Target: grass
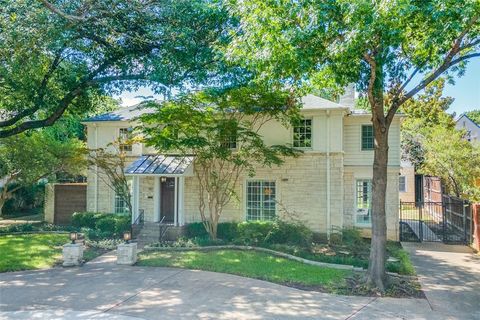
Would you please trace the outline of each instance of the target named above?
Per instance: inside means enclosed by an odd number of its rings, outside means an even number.
[[[28,235],[12,235],[0,236],[0,272],[15,271],[46,268],[51,267],[60,261],[62,250],[62,245],[68,242],[68,235],[64,234],[30,234]]]
[[[138,265],[143,266],[155,266],[185,268],[227,273],[264,280],[285,285],[315,287],[324,291],[332,292],[336,286],[345,282],[345,278],[352,275],[351,271],[328,268],[323,268],[281,258],[272,256],[264,253],[229,250],[220,250],[201,252],[197,251],[175,252],[145,252],[140,254]]]
[[[62,256],[62,246],[70,241],[67,234],[25,234],[23,235],[6,235],[0,236],[0,272],[5,272],[26,270],[50,268],[61,262]],[[87,246],[84,251],[84,260],[89,261],[110,250]]]

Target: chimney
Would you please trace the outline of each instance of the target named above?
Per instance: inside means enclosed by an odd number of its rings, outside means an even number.
[[[345,91],[343,95],[340,96],[339,100],[339,104],[352,108],[354,108],[355,104],[355,84],[351,83],[345,87]]]

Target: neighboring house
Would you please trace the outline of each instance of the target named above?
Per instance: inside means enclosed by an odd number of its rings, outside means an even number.
[[[401,163],[400,173],[399,180],[399,196],[401,202],[407,202],[411,203],[415,202],[415,169],[413,165],[408,161],[402,160]]]
[[[459,116],[459,117],[456,121],[456,129],[460,130],[464,129],[466,132],[466,136],[465,138],[469,141],[473,143],[480,143],[480,124],[478,124],[471,119],[465,114],[463,114]]]
[[[267,144],[274,145],[291,143],[300,147],[305,152],[297,158],[288,158],[281,167],[257,168],[256,176],[252,178],[245,175],[236,188],[240,201],[232,200],[222,213],[221,221],[269,220],[286,212],[293,213],[317,233],[326,234],[341,227],[360,227],[368,234],[371,229],[372,173],[374,139],[370,114],[312,95],[308,95],[302,99],[303,105],[301,112],[304,118],[299,127],[285,128],[280,123],[270,122],[260,131]],[[132,161],[126,173],[131,178],[132,186],[134,221],[140,212],[144,212],[146,222],[157,222],[162,220],[177,226],[200,221],[198,206],[198,183],[194,175],[195,165],[194,157],[182,157],[166,154],[160,154],[142,144],[136,144],[128,151]],[[88,119],[83,123],[87,126],[89,148],[105,147],[114,140],[128,133],[136,124],[132,119],[144,112],[150,112],[139,105]],[[388,180],[386,205],[388,238],[398,239],[399,207],[400,140],[400,116],[396,116],[391,126],[389,140]],[[123,201],[112,192],[95,173],[95,168],[90,168],[88,175],[87,210],[98,212],[121,212],[125,210]],[[353,105],[353,95],[339,101]],[[303,132],[301,141],[294,140],[294,132]]]

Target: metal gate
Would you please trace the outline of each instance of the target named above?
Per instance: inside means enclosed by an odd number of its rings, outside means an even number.
[[[471,242],[473,222],[472,224],[471,206],[468,202],[458,198],[449,196],[444,196],[442,202],[400,202],[400,241],[415,241],[420,242],[429,241],[433,242],[456,243],[466,244]]]

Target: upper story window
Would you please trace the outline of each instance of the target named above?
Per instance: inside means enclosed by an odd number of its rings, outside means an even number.
[[[132,147],[131,143],[123,143],[131,139],[131,128],[120,128],[119,131],[119,137],[120,145],[119,147],[121,152],[130,152],[132,151]]]
[[[407,190],[406,181],[406,177],[404,176],[399,176],[399,192],[406,192]]]
[[[226,140],[226,141],[222,143],[222,147],[224,147],[230,149],[236,149],[237,147],[237,136],[235,135],[230,135]]]
[[[293,123],[293,147],[300,148],[312,148],[312,119],[303,119]]]
[[[373,150],[374,148],[374,139],[373,126],[371,125],[362,125],[361,140],[361,150]]]

